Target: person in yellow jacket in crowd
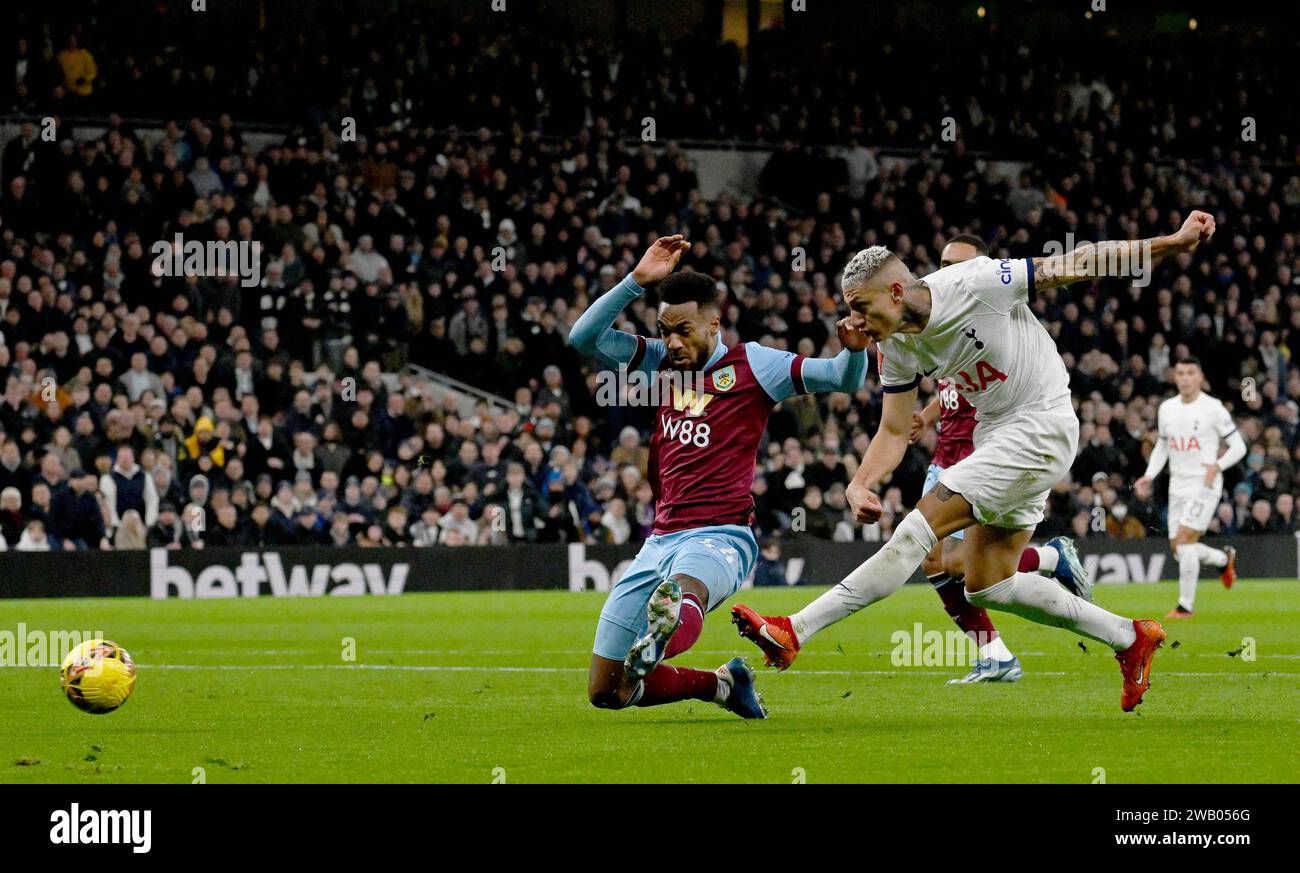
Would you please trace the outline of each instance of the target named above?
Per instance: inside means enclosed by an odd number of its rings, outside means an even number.
[[[208,416],[202,416],[196,421],[194,431],[180,446],[177,460],[187,472],[191,464],[196,465],[198,471],[206,473],[211,472],[213,466],[224,468],[226,459],[225,446],[216,431],[214,423]],[[200,463],[204,457],[210,458],[211,465]]]
[[[63,71],[66,90],[80,97],[89,97],[94,92],[93,84],[97,76],[97,68],[93,55],[80,45],[76,35],[70,35],[65,49],[59,52],[57,59]]]

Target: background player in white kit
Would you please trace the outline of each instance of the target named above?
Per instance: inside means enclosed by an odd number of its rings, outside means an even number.
[[[1204,374],[1197,358],[1180,358],[1173,371],[1179,394],[1163,402],[1158,409],[1158,436],[1145,473],[1133,486],[1140,496],[1148,495],[1154,479],[1168,460],[1170,474],[1167,522],[1171,548],[1179,564],[1179,602],[1166,618],[1183,618],[1192,616],[1201,564],[1222,568],[1221,581],[1229,589],[1235,579],[1235,548],[1216,549],[1199,542],[1220,502],[1223,489],[1223,471],[1245,456],[1247,448],[1228,411],[1219,400],[1203,393]],[[1220,456],[1221,444],[1226,441],[1226,447]]]
[[[921,375],[951,380],[978,411],[974,453],[942,472],[939,482],[898,525],[889,541],[859,568],[796,615],[736,623],[740,632],[763,650],[769,662],[785,668],[813,634],[898,590],[940,539],[969,526],[965,587],[970,602],[1069,630],[1108,644],[1115,650],[1123,678],[1121,709],[1131,712],[1147,690],[1152,657],[1166,635],[1158,621],[1121,618],[1077,596],[1041,575],[1017,572],[1018,558],[1040,520],[1048,491],[1067,474],[1076,456],[1079,427],[1071,402],[1068,375],[1052,339],[1027,305],[1034,292],[1090,277],[1131,275],[1148,260],[1192,250],[1213,236],[1216,222],[1207,212],[1193,211],[1176,234],[1142,241],[1114,241],[1088,245],[1059,256],[1019,260],[972,259],[917,279],[898,258],[880,245],[860,251],[845,268],[841,289],[862,331],[882,345],[881,381],[886,392],[880,427],[846,493],[858,519],[869,524],[884,514],[880,498],[867,487],[894,470],[905,454]]]

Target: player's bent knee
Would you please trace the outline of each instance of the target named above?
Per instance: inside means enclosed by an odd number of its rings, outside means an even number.
[[[710,606],[709,601],[710,597],[708,588],[704,582],[683,573],[678,573],[671,577],[674,581],[678,582],[684,594],[691,594],[695,596],[707,611]]]
[[[590,703],[597,708],[617,710],[623,708],[627,705],[628,695],[625,689],[619,684],[610,684],[606,683],[596,684],[589,683],[588,692],[588,698]]]
[[[622,664],[615,662],[594,662],[588,679],[588,700],[594,707],[608,709],[620,709],[625,707],[632,694],[633,689],[629,687],[625,676],[622,671]]]

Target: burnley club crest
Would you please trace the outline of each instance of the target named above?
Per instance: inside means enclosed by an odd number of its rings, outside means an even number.
[[[728,366],[713,373],[712,378],[714,387],[717,391],[724,392],[729,391],[736,383],[736,375],[734,366]]]

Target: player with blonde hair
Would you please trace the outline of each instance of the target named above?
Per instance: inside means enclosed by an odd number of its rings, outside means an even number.
[[[919,279],[892,253],[880,245],[864,249],[848,263],[841,280],[845,301],[883,354],[881,381],[886,393],[879,430],[846,492],[857,519],[867,524],[880,519],[884,507],[872,487],[898,466],[905,453],[921,377],[950,379],[978,412],[974,453],[942,472],[938,483],[898,525],[888,543],[842,581],[792,617],[762,617],[743,605],[732,610],[740,633],[760,646],[769,662],[785,669],[813,635],[898,590],[941,538],[969,527],[965,573],[965,593],[971,603],[1070,631],[1107,644],[1115,650],[1122,674],[1121,708],[1129,712],[1140,703],[1148,687],[1152,658],[1167,635],[1158,621],[1122,618],[1076,595],[1041,575],[1018,571],[1018,561],[1044,511],[1048,491],[1067,474],[1076,456],[1080,427],[1071,402],[1068,374],[1050,334],[1030,310],[1030,299],[1037,292],[1087,278],[1128,275],[1151,259],[1192,251],[1215,233],[1214,218],[1194,210],[1175,234],[1139,241],[1115,241],[1086,245],[1066,254],[1026,259],[973,258]]]

